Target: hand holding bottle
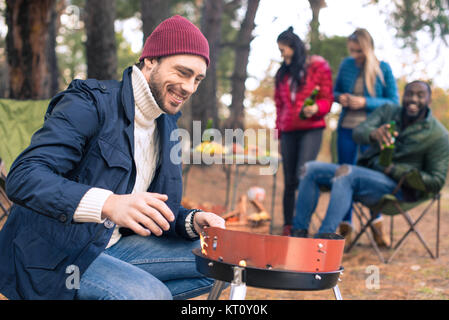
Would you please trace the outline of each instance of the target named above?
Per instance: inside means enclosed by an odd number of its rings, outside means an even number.
[[[308,106],[304,106],[302,110],[303,115],[305,118],[309,118],[313,116],[314,114],[318,112],[318,106],[315,102],[313,105]]]
[[[393,156],[395,148],[395,137],[399,134],[396,130],[396,125],[395,121],[391,121],[390,123],[383,125],[379,128],[373,131],[370,135],[373,140],[377,140],[379,142],[381,151],[379,157],[379,164],[382,166],[387,167],[391,165],[393,160]]]
[[[313,90],[310,96],[304,100],[304,103],[299,114],[299,118],[304,120],[305,119],[312,117],[314,114],[318,112],[318,106],[316,103],[316,99],[319,92],[319,86],[316,86]]]
[[[381,150],[389,146],[395,142],[395,137],[397,137],[398,133],[395,129],[395,124],[393,125],[394,127],[392,128],[392,123],[387,123],[374,130],[370,133],[370,136],[371,140],[376,141],[378,142]]]

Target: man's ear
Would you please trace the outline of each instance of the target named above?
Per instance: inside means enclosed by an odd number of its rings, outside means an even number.
[[[151,81],[150,80],[150,76],[152,71],[155,67],[158,62],[159,61],[155,58],[150,58],[152,59],[146,58],[144,58],[144,65],[141,71],[146,79],[147,82]]]
[[[157,63],[159,61],[155,58],[144,58],[144,64],[146,65],[143,67],[148,69],[148,71],[151,71]]]

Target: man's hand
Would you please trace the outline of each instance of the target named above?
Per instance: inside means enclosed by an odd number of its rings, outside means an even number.
[[[203,227],[207,226],[210,227],[216,227],[225,229],[225,220],[221,217],[213,213],[209,212],[206,212],[200,211],[195,213],[194,220],[194,227],[198,234],[201,234]]]
[[[139,193],[120,195],[113,194],[109,196],[103,206],[102,213],[102,218],[107,218],[119,226],[128,228],[132,230],[137,234],[143,236],[147,236],[152,233],[158,236],[162,235],[164,229],[166,232],[170,227],[169,222],[174,221],[174,214],[164,202],[168,199],[167,195],[145,192],[139,192]]]
[[[302,110],[302,113],[303,111],[305,117],[308,118],[312,117],[314,115],[318,112],[318,106],[315,102],[315,104],[308,106],[304,106]]]
[[[394,143],[393,137],[392,136],[389,131],[390,125],[391,124],[384,124],[370,133],[370,139],[373,141],[377,141],[379,144],[381,150],[384,148],[383,143],[387,146]],[[394,135],[394,137],[398,136],[398,132],[396,130],[393,135]]]

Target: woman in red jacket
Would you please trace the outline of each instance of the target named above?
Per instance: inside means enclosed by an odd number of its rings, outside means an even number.
[[[290,235],[290,231],[295,207],[295,195],[299,182],[299,171],[306,161],[315,160],[320,149],[323,131],[326,125],[324,117],[330,110],[333,100],[332,72],[330,66],[324,58],[314,55],[308,57],[304,44],[298,36],[293,32],[294,28],[290,27],[278,36],[277,43],[282,56],[283,62],[276,74],[275,81],[276,127],[279,133],[284,172],[284,187],[283,204],[284,222],[283,235]],[[318,94],[313,104],[303,108],[304,102],[312,93],[314,89],[319,89]],[[302,113],[300,118],[301,109]]]

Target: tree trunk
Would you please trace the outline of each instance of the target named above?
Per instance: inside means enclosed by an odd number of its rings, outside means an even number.
[[[50,38],[49,31],[50,24],[55,4],[55,0],[42,0],[38,1],[26,0],[6,0],[6,22],[8,26],[8,32],[6,38],[10,85],[9,99],[45,99],[51,97],[51,79],[49,70],[53,67],[49,66],[47,57],[48,51],[48,42]]]
[[[47,61],[49,68],[49,72],[50,82],[49,84],[50,96],[54,96],[59,90],[59,77],[60,79],[56,49],[57,44],[56,39],[60,25],[60,17],[62,13],[66,6],[64,1],[58,0],[56,4],[51,11],[51,19],[48,31],[49,37],[47,44]]]
[[[232,100],[230,108],[231,112],[227,127],[230,128],[244,128],[244,114],[245,84],[247,77],[247,68],[250,50],[250,44],[253,39],[252,33],[255,27],[255,23],[254,22],[259,3],[259,0],[248,0],[248,3],[246,13],[237,37],[235,53],[235,63],[232,78]]]
[[[143,43],[156,27],[159,24],[170,16],[171,10],[171,0],[141,0],[141,12],[143,27]]]
[[[87,37],[86,46],[87,67],[88,71],[88,78],[93,78],[101,80],[116,79],[117,57],[115,35],[114,25],[115,15],[115,0],[86,0],[86,4],[85,9],[86,13],[85,18],[85,24]]]
[[[224,4],[223,0],[206,0],[202,10],[201,25],[201,29],[209,43],[210,55],[210,63],[207,72],[207,76],[201,83],[197,91],[192,98],[192,105],[191,109],[192,113],[192,120],[201,120],[202,130],[204,130],[209,118],[213,120],[213,127],[219,129],[219,123],[217,101],[217,76],[216,72],[220,48],[221,34],[221,27]]]
[[[319,16],[320,10],[326,6],[325,0],[309,0],[309,3],[312,10],[312,19],[310,23],[310,53],[317,53],[319,50],[320,41],[319,36],[320,35],[319,30]]]
[[[3,40],[5,39],[0,39],[0,98],[8,98],[9,96],[9,80],[8,67],[6,51],[6,41]]]

